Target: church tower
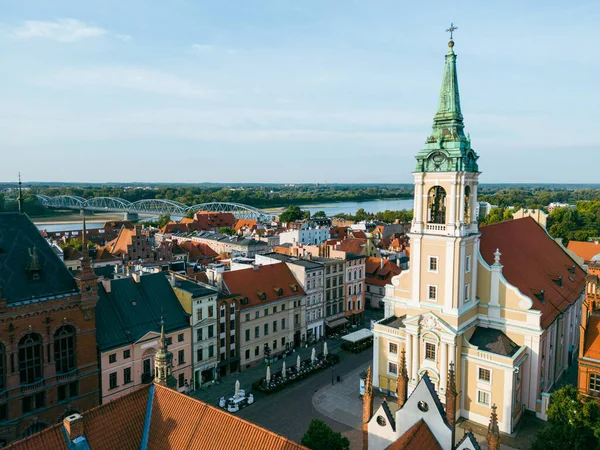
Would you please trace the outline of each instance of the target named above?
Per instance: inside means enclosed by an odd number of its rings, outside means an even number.
[[[461,331],[476,312],[478,301],[476,294],[477,276],[477,259],[479,252],[479,235],[477,218],[478,156],[471,147],[471,138],[465,132],[460,100],[454,42],[451,34],[457,29],[452,25],[449,30],[451,35],[445,60],[442,84],[432,130],[422,150],[416,155],[417,165],[414,173],[414,217],[409,235],[411,244],[410,267],[392,279],[393,290],[387,290],[385,298],[385,318],[394,317],[403,324],[397,331],[403,335],[408,375],[408,393],[410,394],[426,371],[443,401],[448,391],[448,368],[454,364],[456,380],[461,380],[459,361],[462,342]],[[374,378],[378,386],[390,391],[397,386],[385,385],[388,373],[399,373],[398,362],[392,361],[388,349],[383,349],[381,360],[387,360],[387,372],[381,374],[378,364]],[[385,379],[380,382],[380,374]],[[388,338],[381,334],[384,341]]]
[[[155,374],[154,383],[174,389],[177,383],[172,374],[172,361],[173,355],[168,349],[167,343],[164,330],[164,318],[161,318],[161,332],[159,342],[159,348],[154,356]]]

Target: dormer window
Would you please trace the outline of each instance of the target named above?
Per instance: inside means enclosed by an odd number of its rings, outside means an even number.
[[[279,296],[282,296],[283,294],[283,289],[279,287],[274,287],[274,289],[275,293]]]

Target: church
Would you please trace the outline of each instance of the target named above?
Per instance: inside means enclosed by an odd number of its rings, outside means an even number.
[[[416,156],[417,164],[414,176],[414,216],[409,236],[411,248],[409,269],[392,278],[384,293],[385,317],[374,325],[373,387],[392,396],[397,395],[401,353],[405,354],[409,394],[414,391],[425,374],[443,404],[447,404],[449,366],[455,367],[457,394],[454,407],[456,420],[465,419],[484,425],[488,424],[492,406],[496,405],[499,431],[511,434],[524,413],[528,411],[545,420],[551,389],[578,355],[580,317],[586,274],[537,222],[528,217],[479,228],[476,213],[479,178],[479,157],[471,145],[471,136],[465,133],[459,93],[453,38],[449,40],[437,112],[434,117],[432,132]]]

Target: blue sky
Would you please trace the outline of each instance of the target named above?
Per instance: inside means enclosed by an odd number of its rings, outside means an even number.
[[[20,170],[26,181],[295,182],[411,182],[415,156],[427,137],[436,107],[448,37],[445,30],[453,20],[459,28],[455,36],[462,107],[467,130],[480,157],[481,182],[600,182],[596,161],[600,150],[597,116],[600,109],[600,64],[597,55],[600,1],[415,2],[374,0],[230,0],[214,1],[192,0],[12,1],[4,1],[0,18],[0,181],[13,181]]]

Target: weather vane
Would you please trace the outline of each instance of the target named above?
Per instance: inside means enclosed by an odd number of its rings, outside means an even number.
[[[446,29],[447,30],[445,31],[450,33],[450,38],[452,41],[453,37],[453,32],[457,30],[459,28],[452,23],[451,22],[450,28]]]

